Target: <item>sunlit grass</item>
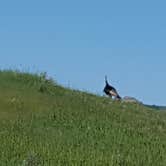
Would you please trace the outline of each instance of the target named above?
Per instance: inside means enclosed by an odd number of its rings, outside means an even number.
[[[53,80],[47,79],[45,73],[38,75],[33,75],[26,73],[7,71],[2,71],[0,74],[0,136],[0,165],[5,165],[9,166],[18,165],[22,166],[27,165],[41,165],[45,166],[66,165],[83,165],[88,166],[97,165],[128,166],[141,165],[149,166],[166,165],[166,113],[157,111],[147,108],[140,104],[130,104],[117,101],[113,101],[109,99],[77,91],[64,88],[56,84]]]

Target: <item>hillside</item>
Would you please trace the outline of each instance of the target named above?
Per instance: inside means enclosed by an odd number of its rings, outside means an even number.
[[[67,89],[58,85],[52,80],[47,80],[45,74],[34,75],[12,71],[1,71],[0,74],[0,133],[0,165],[15,166],[26,166],[39,165],[48,166],[63,165],[85,166],[103,166],[107,165],[112,166],[149,166],[166,165],[166,113],[161,111],[156,111],[155,109],[149,108],[137,103],[125,103],[118,101],[112,101],[111,99],[97,96],[83,92]]]
[[[145,106],[153,109],[158,110],[166,111],[166,106],[162,106],[154,105],[145,105]]]

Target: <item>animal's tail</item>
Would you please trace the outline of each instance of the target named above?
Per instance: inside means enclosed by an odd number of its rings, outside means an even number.
[[[121,100],[122,99],[119,95],[118,93],[117,98],[117,99]]]

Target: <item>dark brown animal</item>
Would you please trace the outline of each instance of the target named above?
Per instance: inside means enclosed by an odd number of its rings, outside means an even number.
[[[104,90],[105,94],[112,98],[113,97],[115,97],[115,99],[119,99],[120,101],[121,98],[117,91],[113,86],[109,85],[109,84],[107,80],[107,76],[105,76],[105,85],[106,83]]]

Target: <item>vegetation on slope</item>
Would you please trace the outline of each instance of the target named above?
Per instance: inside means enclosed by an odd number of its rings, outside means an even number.
[[[125,103],[117,101],[113,101],[104,97],[100,97],[86,93],[63,88],[55,83],[51,80],[47,80],[45,74],[35,75],[10,71],[0,71],[0,131],[0,165],[12,166],[36,165],[50,166],[61,165],[83,165],[90,166],[97,165],[124,166],[145,165],[147,166],[166,165],[166,113],[154,110],[137,103]]]

